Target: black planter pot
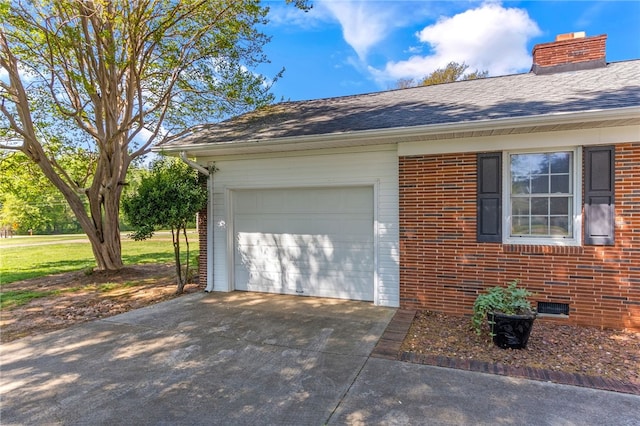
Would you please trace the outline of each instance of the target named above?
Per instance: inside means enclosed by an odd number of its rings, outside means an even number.
[[[526,347],[536,314],[532,313],[524,315],[509,315],[498,312],[491,312],[487,314],[488,321],[492,331],[493,339],[494,344],[501,348],[522,349]]]

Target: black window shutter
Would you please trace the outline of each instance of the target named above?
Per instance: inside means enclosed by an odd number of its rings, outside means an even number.
[[[502,242],[502,188],[501,167],[502,153],[496,152],[494,153],[482,153],[477,155],[477,242]]]
[[[585,222],[585,244],[592,245],[614,245],[615,217],[615,146],[598,146],[596,147],[588,147],[584,149],[585,177],[585,198],[584,202]]]

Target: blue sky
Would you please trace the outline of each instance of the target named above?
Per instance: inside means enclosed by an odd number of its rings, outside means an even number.
[[[531,66],[531,51],[535,44],[553,41],[558,34],[583,31],[589,36],[607,34],[607,60],[611,62],[640,58],[640,1],[475,1],[313,0],[313,10],[304,13],[281,1],[268,1],[270,22],[263,30],[273,38],[264,51],[272,62],[258,70],[270,77],[283,67],[287,68],[285,74],[272,88],[278,100],[302,100],[374,92],[391,88],[400,78],[420,78],[452,61],[468,63],[470,70],[487,70],[491,76],[528,72]]]

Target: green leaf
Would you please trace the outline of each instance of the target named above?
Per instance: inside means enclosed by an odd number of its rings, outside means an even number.
[[[533,294],[524,288],[518,286],[518,280],[514,280],[505,287],[501,287],[497,286],[490,289],[485,293],[478,295],[474,303],[473,308],[472,325],[478,335],[482,333],[482,326],[486,320],[487,314],[491,312],[501,312],[508,315],[522,314],[532,310],[531,305],[527,298]]]

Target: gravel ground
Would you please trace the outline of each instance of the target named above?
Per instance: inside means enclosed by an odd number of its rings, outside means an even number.
[[[447,356],[452,358],[467,359],[498,363],[518,367],[529,367],[617,379],[627,383],[640,384],[640,332],[611,330],[563,325],[549,320],[537,319],[534,324],[526,350],[499,349],[492,342],[488,332],[480,336],[473,331],[469,318],[453,316],[427,311],[418,311],[400,350],[421,354]]]

